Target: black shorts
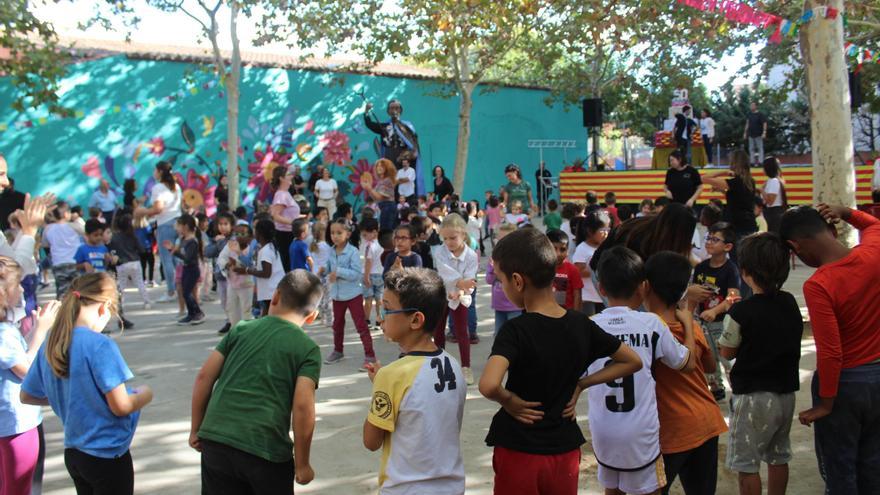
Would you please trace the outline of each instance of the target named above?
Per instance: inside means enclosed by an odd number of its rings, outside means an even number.
[[[293,491],[295,473],[293,460],[277,463],[270,461],[224,444],[202,439],[200,443],[202,448],[201,461],[202,495],[290,495]]]

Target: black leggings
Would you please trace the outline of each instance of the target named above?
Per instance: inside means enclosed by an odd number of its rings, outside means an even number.
[[[663,455],[663,459],[667,484],[663,489],[663,495],[667,495],[674,480],[679,477],[685,494],[714,495],[716,490],[717,478],[718,444],[717,435],[698,447],[684,452]]]
[[[145,282],[147,281],[152,282],[154,281],[155,262],[155,257],[151,250],[140,254],[140,262],[142,270],[142,277]]]
[[[198,265],[184,265],[182,273],[181,288],[188,316],[194,318],[202,314],[201,310],[198,303],[195,298],[194,291],[199,279],[200,271]]]
[[[75,449],[67,448],[64,452],[65,465],[73,480],[77,495],[133,495],[134,478],[132,458],[129,451],[117,458],[101,458],[90,455]]]

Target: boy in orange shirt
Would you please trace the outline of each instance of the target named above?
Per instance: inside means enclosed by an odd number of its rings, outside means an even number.
[[[696,368],[690,371],[680,371],[672,369],[659,362],[655,362],[653,369],[660,426],[660,445],[664,463],[667,483],[662,494],[667,495],[675,477],[679,475],[685,494],[714,494],[717,480],[718,436],[728,430],[718,405],[708,387],[705,373],[714,371],[716,363],[702,331],[694,331]],[[687,289],[691,275],[691,265],[686,257],[672,252],[660,252],[650,258],[645,265],[648,285],[645,301],[646,307],[662,319],[679,342],[684,342],[684,329],[676,317],[676,307]]]

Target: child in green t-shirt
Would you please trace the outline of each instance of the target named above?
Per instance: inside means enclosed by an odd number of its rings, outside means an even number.
[[[263,495],[290,494],[293,483],[307,484],[315,477],[309,461],[311,443],[315,425],[315,393],[320,375],[321,357],[319,348],[301,328],[315,320],[322,292],[320,278],[305,270],[299,269],[287,273],[278,285],[271,299],[267,316],[257,320],[240,322],[227,334],[210,355],[197,376],[193,390],[190,446],[201,452],[203,493],[245,493],[252,491]],[[289,438],[292,416],[294,441]]]
[[[547,205],[548,213],[544,216],[543,221],[547,231],[560,229],[562,224],[562,218],[560,214],[557,210],[559,205],[555,199],[549,199]]]

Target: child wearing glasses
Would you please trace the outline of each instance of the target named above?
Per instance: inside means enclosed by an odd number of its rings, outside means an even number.
[[[717,342],[723,331],[724,318],[733,303],[739,299],[740,276],[738,267],[727,255],[733,250],[736,236],[732,225],[726,222],[718,222],[709,227],[705,247],[709,258],[699,263],[694,270],[693,283],[707,289],[705,298],[697,307],[697,312],[706,331],[711,351],[717,363],[721,363],[726,371],[730,371],[730,362],[719,357]],[[725,398],[725,391],[722,377],[721,366],[716,366],[715,372],[707,377],[710,387],[717,401]]]
[[[404,356],[383,368],[378,362],[365,365],[373,385],[371,406],[363,427],[363,444],[371,452],[383,448],[378,482],[381,493],[465,493],[465,474],[460,446],[460,433],[467,388],[462,370],[455,358],[434,344],[432,336],[437,325],[442,322],[447,295],[444,283],[436,271],[422,268],[391,269],[385,276],[385,290],[382,297],[384,316],[382,329],[385,336],[400,346]]]
[[[417,253],[413,251],[413,246],[418,241],[415,227],[409,224],[404,224],[397,227],[394,232],[393,237],[394,246],[395,250],[386,257],[383,266],[383,277],[391,270],[395,270],[408,267],[414,267],[421,268],[423,265],[421,256]]]

